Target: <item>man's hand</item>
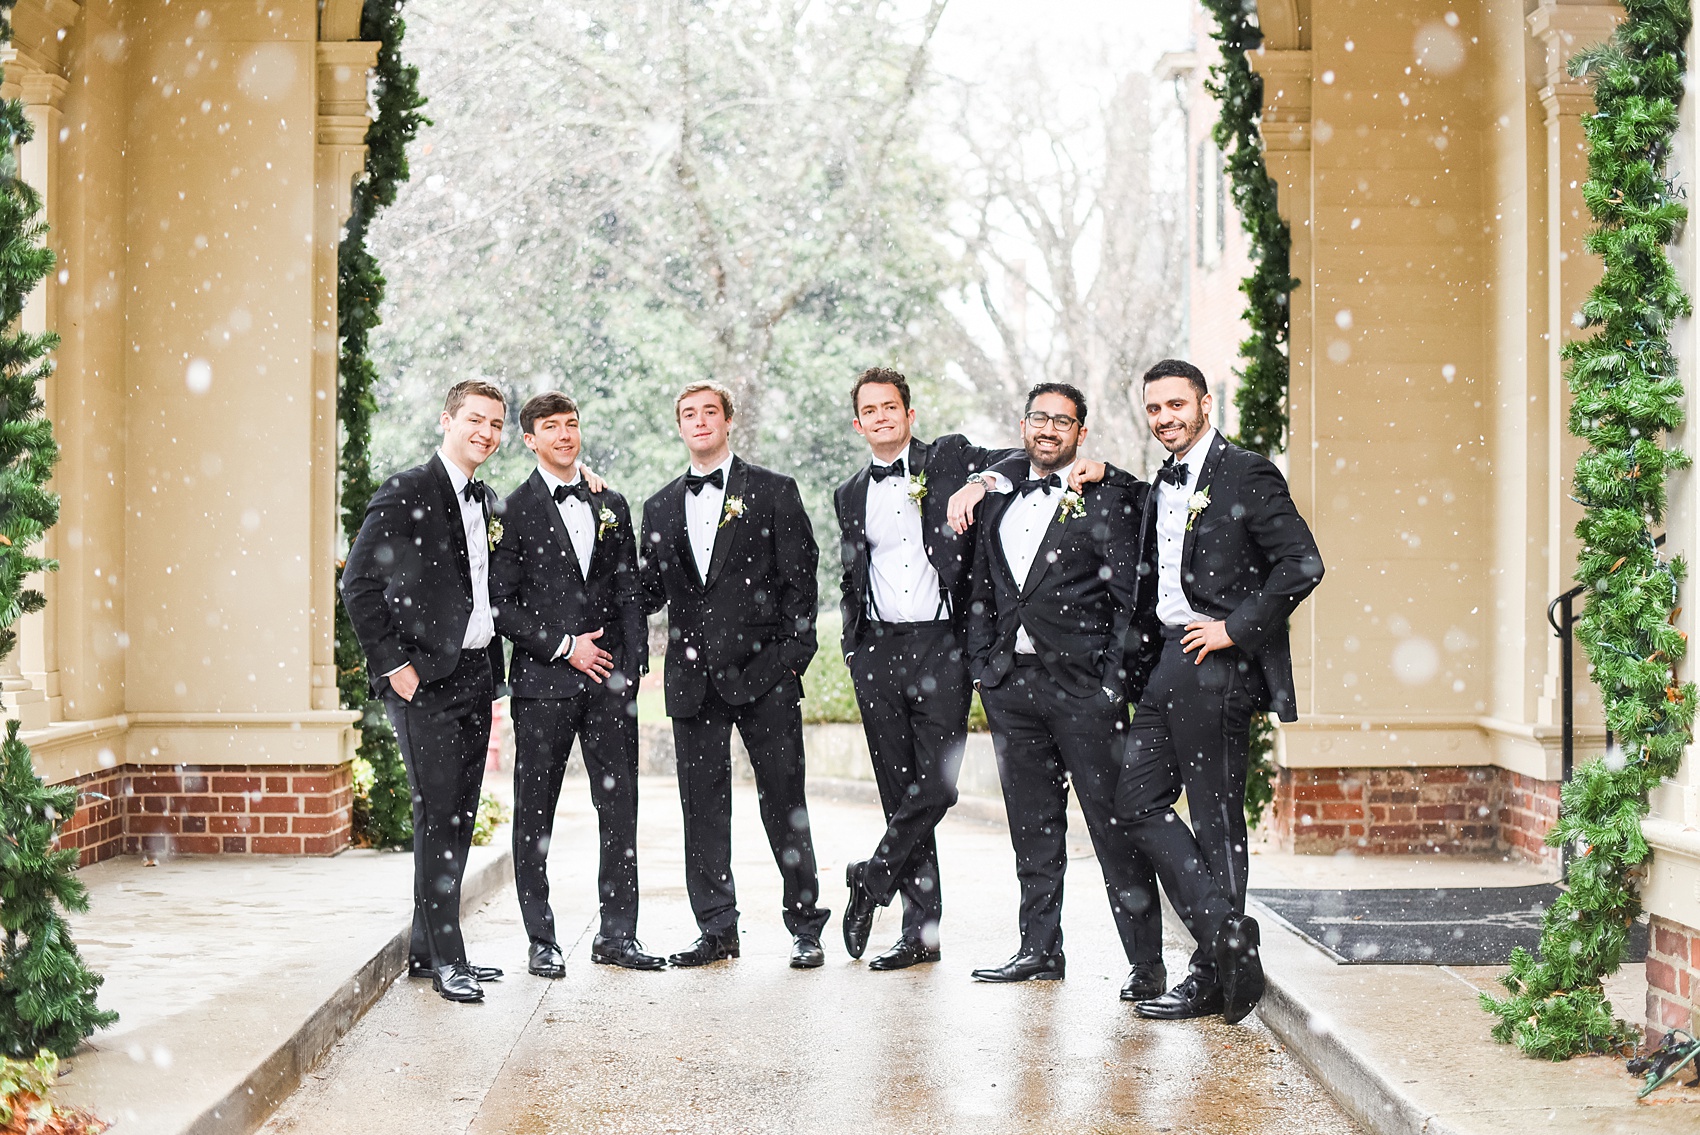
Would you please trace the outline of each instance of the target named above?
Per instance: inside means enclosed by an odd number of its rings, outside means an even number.
[[[605,491],[607,487],[606,483],[587,466],[580,462],[579,468],[588,489],[592,494],[599,494]]]
[[[1183,652],[1189,653],[1196,649],[1195,665],[1200,664],[1209,653],[1235,646],[1226,629],[1224,621],[1213,621],[1187,623],[1187,632],[1182,639]]]
[[[595,643],[605,634],[602,627],[594,631],[576,636],[572,650],[567,657],[568,663],[600,684],[613,670],[613,656]]]
[[[406,702],[411,702],[420,684],[420,678],[414,666],[410,663],[387,677],[392,689]]]
[[[1107,469],[1104,462],[1081,459],[1076,462],[1071,471],[1068,487],[1073,491],[1080,492],[1086,484],[1101,482],[1106,474]]]
[[[985,497],[987,490],[983,483],[977,481],[968,483],[951,496],[948,503],[947,518],[950,525],[957,534],[964,534],[974,522],[974,512],[979,502]]]

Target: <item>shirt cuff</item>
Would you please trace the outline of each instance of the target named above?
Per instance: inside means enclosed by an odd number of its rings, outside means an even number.
[[[564,637],[557,651],[551,660],[557,660],[570,654],[576,638],[574,634],[567,634]]]
[[[1012,481],[1000,473],[988,469],[980,473],[981,480],[988,493],[1004,494],[1013,490],[1014,486]]]
[[[412,664],[409,662],[395,668],[390,671],[384,673],[382,677],[387,678],[391,677]]]

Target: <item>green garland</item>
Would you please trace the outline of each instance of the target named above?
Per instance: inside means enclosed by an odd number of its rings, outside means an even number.
[[[0,1046],[8,1056],[33,1059],[41,1049],[68,1056],[89,1034],[116,1021],[116,1014],[96,1008],[102,978],[88,970],[72,938],[64,914],[87,911],[87,892],[75,875],[79,852],[56,845],[59,834],[75,813],[79,792],[71,785],[48,786],[39,777],[15,719],[8,722],[0,751],[0,1028]],[[19,176],[18,153],[34,134],[22,100],[0,101],[0,657],[18,648],[17,620],[46,606],[43,592],[25,587],[27,575],[57,569],[57,563],[33,553],[59,517],[59,498],[45,487],[60,453],[40,390],[52,372],[51,352],[60,344],[55,333],[30,334],[19,327],[26,300],[54,268],[55,256],[45,245],[40,195]],[[0,0],[0,43],[11,42],[13,0]]]
[[[368,333],[378,325],[386,280],[366,244],[369,227],[378,210],[394,202],[398,186],[410,177],[405,147],[428,120],[419,111],[426,101],[418,94],[417,69],[402,62],[399,49],[406,29],[400,11],[405,0],[365,0],[361,22],[361,39],[380,43],[376,69],[376,114],[367,132],[364,176],[354,189],[351,215],[338,254],[338,310],[340,342],[338,413],[343,433],[340,466],[344,534],[351,543],[357,533],[377,484],[372,474],[370,452],[371,422],[378,405],[373,390],[378,374],[368,355]],[[336,604],[336,664],[343,707],[361,711],[361,743],[356,756],[370,765],[371,779],[356,810],[356,835],[366,844],[378,847],[405,847],[412,841],[411,795],[396,739],[380,703],[370,698],[364,658],[345,608]]]
[[[1689,315],[1692,307],[1666,251],[1688,214],[1665,172],[1684,84],[1684,43],[1692,21],[1689,0],[1622,0],[1627,17],[1609,43],[1577,56],[1571,73],[1592,77],[1597,113],[1583,118],[1591,173],[1582,193],[1596,223],[1586,247],[1604,260],[1604,274],[1581,309],[1586,325],[1600,330],[1564,348],[1572,404],[1569,429],[1589,444],[1576,463],[1573,494],[1586,511],[1577,531],[1583,545],[1575,578],[1587,586],[1587,602],[1577,630],[1602,693],[1607,723],[1622,751],[1585,764],[1562,789],[1560,815],[1546,842],[1574,846],[1565,892],[1546,913],[1538,956],[1514,950],[1504,998],[1482,995],[1483,1009],[1498,1017],[1492,1035],[1535,1056],[1555,1060],[1633,1043],[1633,1029],[1613,1016],[1600,982],[1622,962],[1630,925],[1641,910],[1635,883],[1650,852],[1641,828],[1650,789],[1676,773],[1692,734],[1697,688],[1675,676],[1688,644],[1674,624],[1684,563],[1660,556],[1652,531],[1665,517],[1667,472],[1688,467],[1688,454],[1661,446],[1661,435],[1682,425],[1684,395],[1668,335],[1674,319]]]
[[[1205,85],[1222,108],[1212,136],[1223,155],[1240,221],[1249,239],[1248,255],[1253,271],[1239,286],[1248,301],[1243,317],[1252,334],[1239,345],[1244,368],[1236,372],[1239,382],[1235,400],[1241,428],[1233,443],[1265,456],[1284,450],[1288,424],[1290,293],[1299,283],[1290,274],[1291,228],[1277,210],[1277,186],[1266,168],[1260,126],[1263,103],[1263,80],[1252,68],[1246,54],[1262,44],[1254,0],[1202,0],[1217,24],[1212,36],[1220,46],[1221,61],[1209,70],[1213,80]],[[1256,826],[1273,800],[1275,771],[1272,760],[1274,729],[1266,714],[1253,721],[1245,807],[1249,826]]]

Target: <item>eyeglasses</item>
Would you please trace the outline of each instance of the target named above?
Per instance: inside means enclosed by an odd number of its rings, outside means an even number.
[[[1030,411],[1024,415],[1024,421],[1031,427],[1038,429],[1051,425],[1062,431],[1068,431],[1079,423],[1080,419],[1064,414],[1049,414],[1038,411]]]

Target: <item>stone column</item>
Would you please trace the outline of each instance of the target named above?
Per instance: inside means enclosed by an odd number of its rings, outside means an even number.
[[[316,409],[313,434],[312,625],[312,708],[331,711],[340,707],[334,655],[335,570],[340,551],[337,402],[339,353],[337,289],[338,249],[351,209],[354,184],[363,174],[366,154],[365,135],[370,123],[366,87],[380,47],[376,42],[320,42],[317,47],[318,112],[315,175],[315,324],[313,386]]]
[[[1564,344],[1583,333],[1573,320],[1602,271],[1598,259],[1585,251],[1584,238],[1593,225],[1579,189],[1587,177],[1587,151],[1581,123],[1595,108],[1590,86],[1569,76],[1569,61],[1578,53],[1609,38],[1622,13],[1617,5],[1542,0],[1526,19],[1537,49],[1544,53],[1543,84],[1539,91],[1547,128],[1546,183],[1548,320],[1545,384],[1548,391],[1548,467],[1547,594],[1554,597],[1571,587],[1579,548],[1574,532],[1582,511],[1569,494],[1575,462],[1585,446],[1567,428],[1571,398],[1563,376],[1561,353]],[[1547,670],[1538,711],[1541,724],[1556,725],[1562,721],[1562,680],[1560,647],[1556,638],[1549,641]],[[1575,689],[1577,724],[1602,728],[1600,698],[1588,678],[1586,656],[1579,646],[1575,653]],[[1539,369],[1541,359],[1531,358],[1531,371]]]

